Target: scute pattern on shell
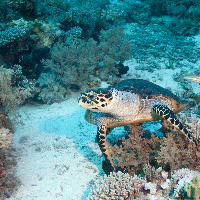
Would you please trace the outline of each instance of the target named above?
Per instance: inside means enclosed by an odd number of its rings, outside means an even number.
[[[160,96],[168,97],[173,99],[179,103],[184,103],[182,100],[168,90],[160,86],[148,81],[141,79],[129,79],[125,80],[110,88],[114,88],[121,91],[125,91],[138,94],[141,98],[148,99],[154,98]]]

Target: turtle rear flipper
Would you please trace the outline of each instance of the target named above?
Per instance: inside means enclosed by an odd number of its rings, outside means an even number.
[[[199,146],[198,142],[196,140],[192,135],[178,119],[172,110],[170,110],[167,106],[161,105],[154,105],[152,109],[153,113],[158,115],[162,118],[169,122],[171,125],[175,127],[179,130],[188,138],[194,142],[197,147]]]

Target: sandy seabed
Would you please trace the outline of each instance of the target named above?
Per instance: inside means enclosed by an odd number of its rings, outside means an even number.
[[[86,199],[84,192],[87,193],[89,182],[102,172],[101,167],[101,153],[95,141],[96,133],[96,127],[87,123],[84,119],[84,114],[85,110],[81,108],[77,105],[77,98],[73,98],[61,103],[50,105],[26,107],[21,108],[18,112],[24,125],[16,124],[16,131],[13,136],[13,147],[15,147],[20,156],[17,161],[17,169],[16,176],[21,180],[21,184],[16,193],[9,199],[16,200],[47,200],[60,199],[73,200]]]
[[[61,103],[56,103],[51,105],[29,106],[22,107],[18,111],[20,119],[25,125],[16,124],[16,130],[13,136],[13,141],[12,146],[16,149],[19,154],[16,169],[16,176],[20,179],[21,183],[18,189],[9,200],[54,200],[58,199],[65,200],[86,200],[90,189],[90,183],[99,175],[104,174],[101,165],[103,157],[98,145],[95,141],[96,135],[96,126],[87,123],[84,119],[85,110],[77,105],[77,101],[78,97],[73,97]],[[124,62],[129,66],[129,72],[124,77],[124,79],[131,78],[140,78],[148,80],[166,88],[170,89],[173,93],[178,95],[184,93],[184,89],[180,82],[175,81],[174,77],[178,75],[183,77],[180,70],[186,70],[188,74],[192,74],[199,69],[200,61],[193,65],[193,67],[188,67],[186,59],[183,69],[167,69],[163,66],[160,70],[156,70],[153,72],[142,70],[138,70],[138,65],[135,59]],[[188,82],[193,93],[200,94],[200,89],[199,84],[194,82]],[[107,137],[112,139],[120,135],[123,131],[117,128]],[[155,126],[149,125],[150,129],[158,130],[159,127],[155,124]],[[197,38],[197,44],[200,39]],[[159,122],[154,122],[158,124]]]

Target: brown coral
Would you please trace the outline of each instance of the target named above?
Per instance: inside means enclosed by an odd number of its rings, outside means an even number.
[[[129,131],[129,139],[121,141],[122,145],[118,146],[116,145],[112,148],[112,152],[114,159],[116,159],[118,163],[118,167],[127,170],[129,174],[133,174],[139,171],[144,171],[144,166],[148,164],[153,167],[161,167],[168,171],[172,171],[180,168],[187,167],[194,170],[199,170],[200,162],[200,152],[195,145],[188,140],[182,137],[178,130],[176,132],[171,129],[171,127],[168,127],[169,133],[163,138],[159,138],[152,134],[150,139],[143,137],[144,129],[142,132],[139,127],[132,126]]]
[[[193,143],[190,142],[184,138],[182,138],[179,134],[170,132],[167,136],[167,137],[161,139],[160,143],[160,147],[156,159],[158,163],[159,164],[166,167],[168,165],[171,171],[179,169],[185,167],[187,167],[191,169],[195,169],[200,166],[199,165],[199,158],[200,160],[199,154],[199,150],[195,147]]]
[[[3,127],[7,129],[11,129],[9,130],[13,131],[13,126],[10,119],[9,119],[8,115],[5,114],[5,111],[4,113],[1,109],[0,112],[0,129]]]
[[[5,67],[1,66],[0,67],[0,102],[1,106],[8,110],[14,111],[16,105],[22,104],[27,98],[31,96],[31,92],[30,94],[31,89],[30,88],[26,88],[19,86],[18,88],[17,86],[15,87],[12,85],[14,84],[12,79],[14,78],[14,70],[10,69],[6,69]]]
[[[1,128],[0,131],[0,148],[10,147],[8,146],[11,144],[12,140],[12,134],[10,130],[5,128]]]
[[[8,115],[6,115],[4,111],[0,110],[0,148],[10,147],[9,146],[12,140],[12,134],[14,130],[13,124],[12,124],[10,119],[9,119]]]
[[[118,167],[128,170],[128,171],[131,175],[135,173],[139,170],[142,170],[144,165],[154,162],[155,157],[154,159],[153,155],[156,153],[158,147],[157,147],[159,143],[159,139],[153,135],[151,139],[149,139],[142,137],[144,130],[142,131],[139,129],[142,127],[136,126],[130,126],[129,135],[129,139],[124,140],[122,141],[122,145],[119,147],[116,145],[111,149],[114,159],[117,159],[118,165]]]
[[[200,119],[195,117],[196,116],[192,115],[189,117],[188,118],[185,114],[184,117],[184,121],[186,125],[188,130],[192,133],[193,133],[193,135],[200,143]],[[182,119],[181,121],[183,121]]]
[[[1,200],[8,199],[11,195],[16,189],[19,184],[19,180],[15,177],[14,171],[14,167],[16,162],[15,159],[16,159],[12,154],[12,152],[15,150],[8,148],[4,149],[0,148],[0,198]]]

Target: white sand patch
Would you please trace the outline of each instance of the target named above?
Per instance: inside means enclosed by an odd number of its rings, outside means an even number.
[[[17,175],[20,179],[22,183],[18,190],[10,200],[47,200],[63,199],[70,200],[76,200],[81,199],[88,186],[90,181],[101,172],[101,157],[102,155],[97,144],[94,143],[96,134],[96,127],[85,122],[84,117],[85,110],[77,106],[77,99],[70,99],[70,100],[57,104],[33,107],[24,107],[19,110],[21,116],[21,120],[26,124],[23,126],[17,124],[15,133],[13,136],[13,145],[21,155],[17,162]]]

